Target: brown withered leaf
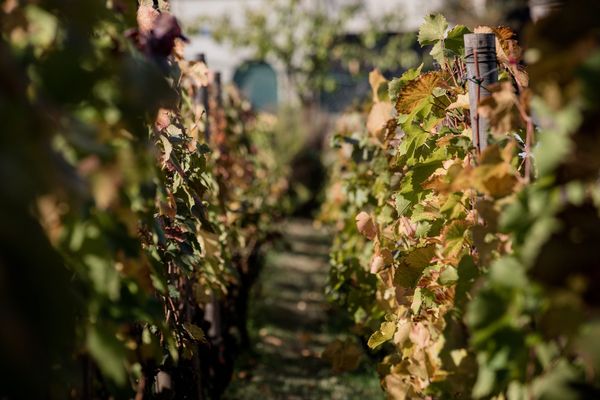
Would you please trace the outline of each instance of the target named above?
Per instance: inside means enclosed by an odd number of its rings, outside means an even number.
[[[358,231],[364,236],[372,241],[377,235],[377,227],[375,223],[371,217],[367,212],[361,211],[356,217],[356,222]]]
[[[169,160],[170,160],[171,154],[173,147],[167,136],[161,134],[160,139],[161,140],[163,147],[163,155],[162,153],[161,159],[162,167],[164,168]]]
[[[503,64],[508,62],[508,58],[507,54],[505,50],[507,47],[506,41],[514,40],[515,36],[514,30],[513,32],[511,28],[504,26],[494,28],[487,26],[479,26],[474,29],[474,33],[491,33],[495,34],[496,38],[496,50],[498,61]]]
[[[353,371],[358,367],[362,358],[363,354],[362,350],[350,339],[343,341],[337,339],[328,345],[327,346],[320,357],[329,362],[332,366],[333,371],[337,373]]]
[[[171,122],[170,115],[170,110],[164,108],[160,108],[157,113],[157,116],[155,120],[155,126],[158,131],[161,131],[169,126]]]
[[[390,250],[386,248],[382,249],[378,249],[373,256],[370,263],[370,272],[374,274],[378,273],[382,269],[393,261],[393,256]]]
[[[504,26],[493,28],[485,26],[480,26],[474,29],[474,33],[494,33],[496,36],[496,48],[497,58],[500,64],[510,71],[517,83],[522,87],[528,87],[529,83],[529,78],[525,68],[521,64],[523,52],[516,39],[516,34],[511,28]]]
[[[495,198],[499,198],[507,196],[514,192],[519,182],[516,172],[510,163],[515,149],[515,142],[510,142],[506,147],[501,150],[497,145],[488,146],[480,157],[480,165],[473,170],[472,180],[472,184],[482,192]]]
[[[380,255],[375,254],[372,258],[371,260],[369,269],[372,274],[377,274],[384,266],[384,261],[382,256]]]
[[[375,69],[369,73],[369,82],[371,87],[372,93],[372,100],[376,103],[380,101],[379,99],[378,92],[381,85],[387,82],[384,76],[380,73],[379,69]]]
[[[140,5],[138,9],[136,18],[138,24],[138,28],[141,33],[145,34],[149,32],[153,29],[154,24],[160,13],[159,11],[148,5]]]
[[[206,87],[210,82],[210,71],[205,63],[201,62],[191,62],[189,65],[187,77],[190,79],[192,84],[196,87]]]
[[[374,104],[369,114],[367,121],[367,128],[370,134],[379,137],[382,132],[387,126],[388,122],[392,117],[393,107],[391,103],[386,101],[387,102],[378,102]]]
[[[481,117],[488,119],[492,133],[500,135],[505,135],[518,129],[524,126],[516,106],[518,99],[511,82],[501,82],[490,87],[491,95],[480,102],[478,110]]]
[[[410,114],[417,106],[421,105],[423,101],[429,99],[435,88],[446,86],[443,71],[435,71],[433,72],[429,72],[422,75],[402,88],[398,96],[396,107],[397,111],[401,114]]]

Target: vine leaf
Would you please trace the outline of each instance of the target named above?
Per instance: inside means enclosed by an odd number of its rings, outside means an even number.
[[[165,129],[169,126],[171,122],[170,115],[170,110],[164,108],[160,108],[158,111],[157,116],[155,120],[155,126],[158,131],[161,131]]]
[[[209,70],[205,63],[201,62],[193,62],[189,68],[189,73],[187,76],[191,81],[194,86],[199,87],[207,87],[210,81]]]
[[[333,371],[337,373],[349,372],[355,370],[359,365],[363,354],[361,349],[349,339],[343,341],[336,339],[335,341],[327,345],[321,356],[325,360],[329,362],[332,366]]]
[[[138,9],[136,18],[137,20],[139,31],[142,33],[146,33],[150,32],[153,28],[154,24],[156,20],[160,14],[159,11],[148,5],[140,5]]]
[[[369,339],[367,345],[368,343],[369,348],[374,349],[378,347],[382,344],[392,339],[394,335],[396,328],[396,324],[393,322],[387,321],[382,323],[379,329],[373,333]]]
[[[423,46],[428,45],[432,45],[439,41],[444,39],[446,31],[448,27],[448,23],[446,19],[443,15],[439,14],[432,15],[434,14],[425,17],[425,22],[421,26],[419,30],[418,37],[419,43]]]
[[[165,167],[167,163],[170,159],[173,148],[173,147],[169,140],[165,135],[160,135],[160,139],[163,145],[162,165],[163,169]]]
[[[440,71],[436,71],[423,74],[417,79],[408,84],[400,91],[396,104],[396,110],[401,114],[409,114],[425,103],[433,101],[433,93],[436,88],[445,86],[444,74]]]
[[[388,86],[388,93],[390,100],[394,103],[396,103],[401,92],[402,88],[412,81],[416,79],[421,75],[421,71],[423,67],[423,64],[420,64],[420,66],[416,68],[409,69],[402,74],[401,77],[393,79]]]
[[[469,109],[470,105],[468,92],[464,94],[458,94],[457,99],[446,108],[447,110],[460,109]]]
[[[445,227],[442,233],[442,240],[445,245],[443,251],[443,253],[447,258],[458,259],[460,254],[463,250],[463,246],[466,242],[466,236],[468,233],[469,223],[463,220],[452,221],[452,223]]]
[[[371,88],[372,92],[372,96],[373,102],[378,102],[380,101],[378,93],[379,89],[381,85],[387,83],[387,81],[383,75],[382,75],[378,69],[375,69],[369,73],[369,81]]]
[[[494,33],[496,37],[496,48],[497,58],[500,64],[510,71],[514,78],[521,87],[528,87],[529,83],[529,77],[525,69],[521,63],[523,52],[516,39],[516,34],[511,28],[504,26],[493,28],[486,26],[480,26],[474,29],[474,33]]]
[[[422,274],[423,270],[429,266],[435,254],[435,245],[432,244],[427,246],[414,249],[404,257],[400,266],[396,270],[394,276],[394,283],[405,288],[414,288]]]
[[[470,33],[470,30],[466,26],[462,25],[458,25],[451,29],[448,33],[444,41],[445,56],[457,56],[461,55],[464,51],[464,35]]]
[[[90,353],[98,363],[100,370],[118,384],[123,385],[126,380],[126,373],[123,361],[126,358],[125,353],[124,346],[112,333],[96,324],[88,330],[86,344]]]
[[[496,84],[490,87],[491,95],[483,100],[480,104],[478,110],[479,114],[484,118],[488,119],[490,123],[492,133],[499,135],[506,135],[506,133],[513,132],[523,125],[516,106],[518,99],[511,82],[506,81],[499,84]]]
[[[194,324],[190,323],[184,323],[183,326],[185,330],[190,336],[190,337],[196,341],[201,342],[206,342],[206,337],[204,332],[201,328]]]
[[[369,114],[367,121],[367,128],[369,132],[373,135],[377,135],[383,131],[387,126],[388,122],[392,117],[393,107],[390,102],[384,101],[386,102],[378,102],[374,104]]]
[[[465,34],[470,32],[469,29],[462,25],[459,25],[449,31],[445,39],[437,41],[430,52],[430,54],[441,66],[447,58],[459,56],[464,52],[464,40],[463,38]]]
[[[378,273],[382,268],[390,264],[393,260],[393,256],[390,250],[386,248],[376,251],[372,258],[370,265],[370,272],[374,274]]]
[[[377,233],[377,227],[370,215],[363,211],[357,215],[356,219],[356,223],[358,231],[364,236],[370,240],[372,240],[376,237]]]

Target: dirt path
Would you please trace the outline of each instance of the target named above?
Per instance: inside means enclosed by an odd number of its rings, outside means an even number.
[[[233,383],[224,398],[232,400],[308,399],[312,400],[325,399],[329,400],[356,399],[366,400],[383,398],[373,366],[364,366],[356,372],[338,375],[333,374],[329,365],[319,357],[325,346],[336,338],[342,338],[346,331],[338,314],[332,311],[324,295],[328,268],[327,256],[328,250],[328,236],[326,232],[315,230],[308,220],[291,220],[282,225],[283,243],[286,248],[282,250],[275,250],[270,253],[250,305],[252,322],[251,329],[254,344],[253,353],[240,359]]]

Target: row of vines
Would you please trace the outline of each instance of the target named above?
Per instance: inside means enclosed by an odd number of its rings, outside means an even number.
[[[587,399],[599,397],[600,369],[598,302],[600,223],[600,130],[600,35],[597,2],[572,1],[560,12],[531,25],[525,35],[525,51],[510,28],[450,26],[442,15],[428,16],[418,35],[421,46],[429,46],[437,67],[426,73],[422,67],[406,71],[401,77],[389,81],[376,71],[371,74],[372,100],[363,110],[347,113],[338,123],[329,164],[331,175],[321,219],[334,225],[335,239],[331,255],[329,296],[349,313],[356,323],[356,331],[380,361],[379,371],[385,391],[393,399],[458,398],[531,399]],[[477,78],[467,74],[463,35],[471,32],[495,34],[499,82],[485,89],[492,93],[478,104],[478,116],[490,123],[488,142],[480,147],[473,143],[467,84]],[[341,358],[352,352],[338,348]]]
[[[202,61],[188,61],[182,56],[186,39],[165,2],[37,0],[13,1],[2,1],[0,21],[0,117],[4,129],[0,139],[0,178],[3,183],[0,214],[0,398],[152,398],[218,398],[230,378],[234,356],[247,344],[246,301],[274,220],[284,211],[287,171],[277,159],[273,117],[255,116],[233,88],[221,88],[219,79]]]

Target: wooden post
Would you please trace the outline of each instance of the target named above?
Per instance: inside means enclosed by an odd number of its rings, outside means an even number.
[[[489,87],[498,81],[498,69],[496,55],[495,34],[491,33],[480,33],[476,34],[468,34],[464,36],[465,54],[467,73],[473,143],[479,152],[483,151],[487,145],[489,122],[478,114],[478,105],[485,98],[490,96]]]
[[[218,72],[215,72],[215,81],[216,101],[217,107],[221,108],[223,104],[222,82],[222,76],[220,71],[216,71]]]
[[[205,138],[206,142],[209,142],[211,134],[210,117],[209,94],[209,86],[199,88],[198,97],[198,101],[203,105],[206,115],[205,132]],[[200,53],[197,57],[197,61],[201,62],[207,65],[205,53]]]

